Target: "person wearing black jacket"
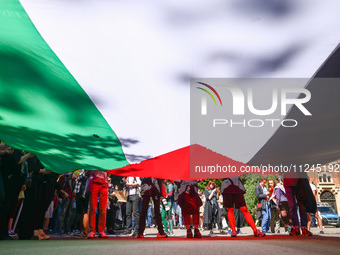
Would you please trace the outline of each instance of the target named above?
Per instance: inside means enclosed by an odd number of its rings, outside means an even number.
[[[149,177],[141,178],[141,190],[142,204],[142,208],[141,213],[139,219],[139,230],[137,238],[144,238],[144,233],[146,222],[146,217],[148,209],[150,198],[151,196],[154,203],[155,218],[158,229],[158,233],[157,238],[165,238],[169,237],[165,233],[163,227],[162,220],[160,212],[160,208],[161,186],[161,180]]]

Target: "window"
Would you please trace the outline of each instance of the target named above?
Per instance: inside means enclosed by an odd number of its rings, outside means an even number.
[[[322,173],[324,174],[319,174],[318,176],[320,184],[321,183],[332,183],[332,174],[328,173]]]

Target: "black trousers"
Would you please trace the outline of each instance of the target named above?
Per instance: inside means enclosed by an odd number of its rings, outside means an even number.
[[[143,234],[145,229],[146,222],[146,218],[148,210],[150,198],[150,196],[142,196],[142,208],[141,215],[139,221],[139,234]],[[164,234],[164,232],[161,215],[160,212],[160,197],[158,196],[152,196],[152,199],[154,203],[154,207],[155,219],[158,229],[158,231],[160,234]]]
[[[111,208],[108,210],[107,211],[106,224],[107,230],[115,230],[115,226],[116,212],[116,208]]]
[[[22,211],[19,222],[19,229],[18,233],[20,239],[30,239],[33,235],[35,230],[39,229],[43,229],[43,224],[46,212],[50,204],[54,197],[54,184],[46,182],[40,181],[36,181],[33,179],[31,186],[25,192],[25,198]]]
[[[8,223],[11,216],[12,215],[17,202],[19,193],[24,183],[25,179],[24,177],[20,176],[21,177],[13,177],[9,179],[7,178],[3,178],[3,183],[4,187],[5,195],[3,202],[0,209],[0,240],[5,239],[8,237]]]

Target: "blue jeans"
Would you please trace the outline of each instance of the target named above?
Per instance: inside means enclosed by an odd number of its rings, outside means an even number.
[[[149,205],[147,213],[147,218],[148,226],[151,227],[152,223],[152,205]]]
[[[262,215],[263,215],[261,227],[262,228],[262,232],[269,232],[270,221],[271,215],[270,205],[268,204],[267,204],[265,209],[262,209]]]
[[[181,226],[183,226],[182,212],[181,208],[177,203],[176,201],[176,206],[174,208],[175,213],[178,215],[178,219],[180,227]]]

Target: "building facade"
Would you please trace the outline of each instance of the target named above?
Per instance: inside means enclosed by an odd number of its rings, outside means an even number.
[[[310,181],[314,183],[317,189],[317,194],[318,202],[326,202],[330,204],[339,216],[340,212],[340,160],[337,161],[333,162],[320,167],[321,168],[310,169],[308,174]]]

